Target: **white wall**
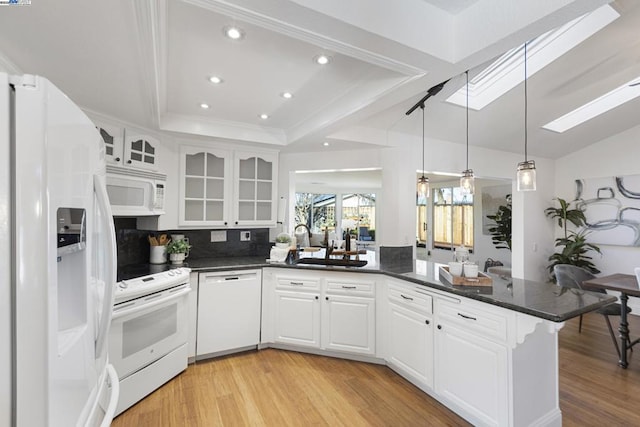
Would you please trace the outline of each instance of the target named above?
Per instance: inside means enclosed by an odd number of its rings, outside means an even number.
[[[555,185],[557,195],[567,200],[573,199],[575,194],[574,179],[608,177],[623,175],[636,175],[640,173],[640,125],[626,131],[608,138],[556,161],[556,174]],[[602,252],[602,258],[595,253],[594,264],[605,275],[616,273],[634,274],[633,268],[640,267],[640,248],[625,246],[599,245]],[[640,300],[634,299],[630,304],[635,306],[636,313],[640,311]],[[556,232],[560,234],[560,229],[556,226]]]
[[[293,208],[291,204],[292,197],[290,184],[293,180],[293,172],[297,170],[336,169],[382,167],[382,188],[377,204],[377,218],[376,241],[378,245],[389,246],[415,245],[415,225],[416,221],[415,198],[415,181],[416,171],[422,168],[422,139],[398,133],[389,133],[389,147],[333,153],[326,152],[298,154],[280,154],[279,194],[288,194],[288,218],[292,217]],[[512,266],[514,276],[535,280],[546,280],[545,268],[547,253],[540,248],[553,248],[553,226],[545,219],[543,211],[553,197],[554,161],[535,158],[538,169],[538,191],[533,193],[522,193],[514,197],[513,208],[514,227],[513,238]],[[482,177],[514,180],[517,163],[523,160],[521,155],[474,147],[470,147],[469,159],[476,176]],[[429,172],[449,172],[460,173],[465,167],[465,145],[429,139],[425,144],[425,169]],[[477,252],[477,260],[483,262],[488,256]]]

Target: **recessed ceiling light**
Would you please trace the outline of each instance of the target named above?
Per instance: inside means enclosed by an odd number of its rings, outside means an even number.
[[[541,127],[559,133],[564,132],[612,109],[616,107],[640,96],[640,76],[583,105],[559,118],[552,121]]]
[[[323,146],[325,146],[325,147],[330,145],[329,142],[325,142],[324,141]]]
[[[223,82],[223,81],[220,77],[216,76],[211,76],[210,78],[209,76],[209,81],[214,84],[219,84]]]
[[[245,34],[244,31],[237,27],[233,26],[229,26],[224,28],[224,32],[225,36],[233,40],[238,40],[243,39]]]
[[[315,62],[320,65],[324,65],[328,64],[331,60],[331,59],[329,56],[322,54],[317,56],[314,59]]]
[[[210,107],[209,105],[205,103],[201,103],[200,106],[203,109],[209,109]]]
[[[269,116],[268,115],[263,113],[264,114],[260,114],[259,117],[263,120],[265,120],[269,118]]]
[[[293,94],[289,92],[284,92],[280,95],[284,98],[287,99],[289,99],[293,98]]]

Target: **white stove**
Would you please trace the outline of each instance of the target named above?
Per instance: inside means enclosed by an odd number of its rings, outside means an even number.
[[[189,282],[190,269],[185,267],[181,267],[148,275],[125,280],[119,281],[115,295],[115,304],[117,304],[148,295],[182,284]]]

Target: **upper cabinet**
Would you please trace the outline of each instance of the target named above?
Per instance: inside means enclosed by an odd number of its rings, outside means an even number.
[[[228,226],[231,200],[231,181],[233,176],[231,172],[232,155],[230,151],[198,147],[182,146],[180,153],[180,192],[179,225],[194,226]]]
[[[180,193],[179,226],[221,226],[236,227],[275,226],[277,210],[276,188],[277,164],[277,153],[252,153],[213,148],[182,146],[180,153]]]
[[[159,141],[151,136],[127,132],[125,128],[104,124],[97,124],[97,128],[105,145],[106,162],[111,165],[131,167],[150,170],[158,170],[157,165],[159,145]]]
[[[124,165],[151,170],[157,170],[157,154],[159,147],[159,140],[147,135],[133,134],[129,135],[125,130],[124,149]]]
[[[277,212],[277,201],[274,196],[276,192],[277,158],[276,154],[242,152],[236,151],[234,157],[234,193],[236,197],[234,203],[234,225],[245,226],[275,225]]]

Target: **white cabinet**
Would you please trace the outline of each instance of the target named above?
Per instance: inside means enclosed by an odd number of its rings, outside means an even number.
[[[260,340],[261,294],[261,270],[242,270],[236,271],[205,273],[200,273],[198,287],[198,316],[197,339],[197,356],[209,355],[215,353],[226,352],[258,345]]]
[[[395,370],[423,390],[429,390],[433,388],[434,376],[434,327],[432,311],[432,297],[426,292],[418,289],[418,285],[403,284],[397,281],[388,281],[388,302],[386,316],[386,359],[391,368]]]
[[[180,152],[180,192],[179,225],[198,226],[227,226],[228,222],[231,199],[231,151],[183,146]]]
[[[328,275],[325,280],[325,292],[322,310],[322,349],[334,350],[367,355],[375,355],[376,351],[375,340],[376,333],[375,310],[375,282],[366,280],[363,276],[357,277],[337,274]]]
[[[318,292],[294,292],[279,290],[275,290],[275,342],[279,343],[290,344],[307,347],[320,348],[320,305]]]
[[[155,138],[148,135],[132,133],[130,135],[125,129],[124,148],[124,165],[151,170],[157,170],[158,158],[158,151],[160,147],[159,141]]]
[[[509,374],[510,370],[509,349],[506,342],[506,319],[489,311],[481,310],[464,302],[437,301],[438,315],[436,334],[436,372],[435,391],[448,404],[463,411],[472,422],[483,425],[509,425]]]
[[[96,127],[101,136],[105,146],[105,157],[107,164],[150,170],[157,170],[158,158],[158,153],[160,148],[160,144],[158,140],[151,136],[134,132],[130,132],[122,127],[99,123]]]
[[[275,226],[277,211],[277,155],[273,153],[260,154],[213,148],[182,146],[180,152],[180,194],[179,225],[186,226],[251,227],[262,226]]]
[[[350,274],[327,272],[307,272],[269,268],[265,275],[265,296],[263,306],[263,341],[327,350],[366,355],[375,355],[376,350],[375,341],[376,324],[375,317],[375,281],[364,278],[359,274]]]
[[[234,225],[241,226],[264,226],[275,225],[277,212],[277,200],[275,196],[277,189],[277,155],[269,153],[256,153],[235,151],[234,156],[235,160],[234,165]]]
[[[188,354],[189,362],[195,361],[196,353],[197,328],[198,308],[198,273],[192,272],[190,274],[190,285],[191,289],[188,300],[188,313],[189,317],[188,328]]]
[[[284,272],[280,274],[265,276],[271,278],[271,287],[274,291],[275,300],[273,306],[273,341],[277,343],[290,344],[307,347],[320,348],[320,331],[321,327],[320,306],[321,279],[310,275],[297,272]]]

